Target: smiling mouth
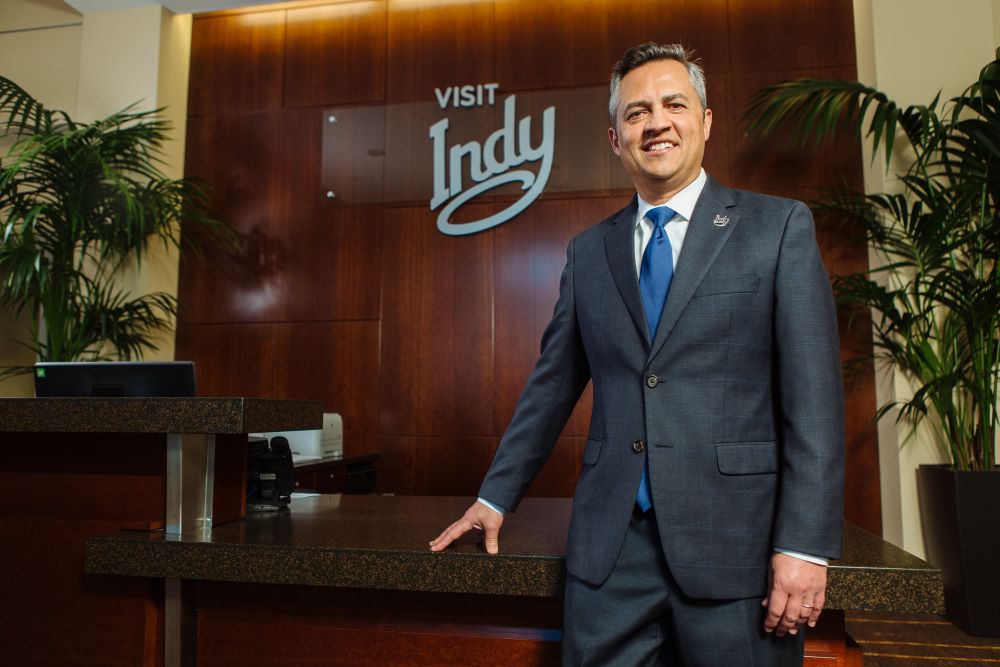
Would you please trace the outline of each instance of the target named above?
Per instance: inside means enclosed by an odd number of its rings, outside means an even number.
[[[674,148],[674,143],[667,141],[659,141],[643,145],[643,151],[649,153],[663,152]]]

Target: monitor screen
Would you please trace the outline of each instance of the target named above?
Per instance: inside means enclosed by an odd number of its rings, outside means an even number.
[[[195,397],[194,363],[190,361],[170,362],[38,362],[34,368],[35,397]]]

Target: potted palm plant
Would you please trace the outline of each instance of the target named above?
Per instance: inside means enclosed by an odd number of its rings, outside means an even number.
[[[76,122],[64,111],[48,109],[13,82],[0,76],[0,137],[13,141],[0,162],[0,310],[30,313],[32,323],[20,341],[44,361],[127,359],[140,358],[143,350],[152,346],[154,332],[170,329],[178,310],[175,297],[164,292],[135,296],[118,286],[121,269],[129,263],[139,264],[151,241],[177,246],[181,245],[180,221],[193,222],[224,241],[233,241],[234,231],[209,211],[201,184],[190,179],[169,179],[161,170],[160,149],[171,129],[156,111],[137,111],[132,107],[90,123]],[[27,371],[25,367],[6,367],[4,375]]]
[[[775,85],[755,93],[745,116],[750,135],[763,136],[791,123],[791,136],[800,140],[827,138],[846,126],[872,142],[873,153],[883,149],[889,165],[898,130],[912,152],[913,162],[898,175],[901,192],[885,193],[834,192],[815,205],[828,216],[863,231],[878,258],[868,272],[834,277],[834,290],[842,306],[872,309],[875,354],[888,360],[912,382],[914,396],[879,407],[879,417],[893,409],[913,429],[925,424],[950,462],[943,466],[921,466],[917,473],[921,515],[929,560],[944,571],[947,614],[973,634],[1000,636],[1000,580],[995,571],[1000,550],[1000,476],[996,462],[1000,368],[1000,276],[997,265],[1000,234],[1000,49],[964,93],[942,104],[940,95],[927,105],[899,106],[883,93],[858,82],[802,79]]]

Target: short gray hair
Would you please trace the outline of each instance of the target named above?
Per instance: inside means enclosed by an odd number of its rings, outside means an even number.
[[[620,102],[620,88],[622,79],[631,71],[647,63],[662,60],[674,60],[685,66],[688,72],[690,82],[698,95],[703,111],[707,109],[707,100],[704,70],[694,58],[693,53],[680,44],[660,44],[653,42],[646,42],[628,50],[613,67],[610,82],[609,113],[612,127],[616,126],[617,109]]]

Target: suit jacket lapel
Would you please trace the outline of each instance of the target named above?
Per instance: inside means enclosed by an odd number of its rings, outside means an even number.
[[[642,304],[635,264],[634,235],[635,218],[637,209],[637,198],[633,197],[631,204],[618,213],[605,237],[606,252],[611,272],[621,296],[639,332],[648,347],[650,340],[645,316]]]
[[[693,212],[677,264],[664,309],[652,347],[650,357],[657,353],[671,333],[691,298],[738,222],[738,215],[730,209],[736,205],[730,190],[709,177]],[[724,225],[714,224],[717,220],[721,222],[724,217],[729,219]]]

